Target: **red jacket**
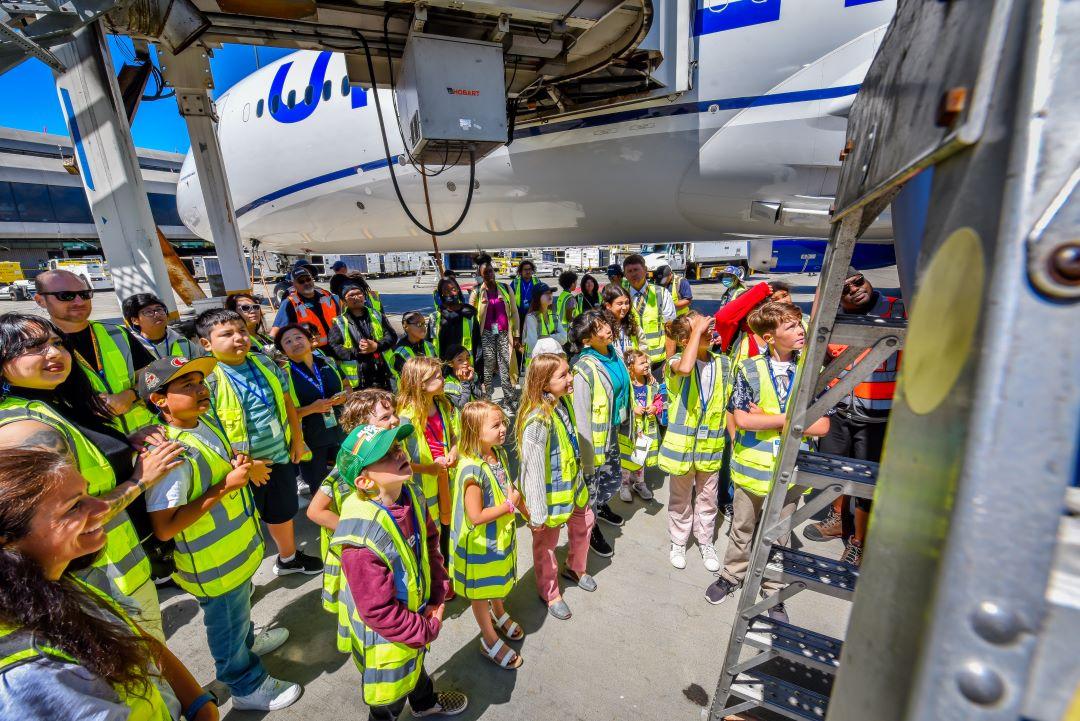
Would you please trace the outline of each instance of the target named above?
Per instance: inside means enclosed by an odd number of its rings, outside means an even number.
[[[734,341],[739,335],[740,330],[746,333],[751,333],[744,321],[754,307],[769,296],[771,291],[767,283],[762,282],[755,285],[719,309],[715,314],[714,331],[719,337],[718,341],[722,351],[726,353],[730,351]]]

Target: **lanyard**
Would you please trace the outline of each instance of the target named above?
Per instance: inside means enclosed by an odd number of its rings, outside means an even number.
[[[96,363],[96,368],[90,365],[88,361],[76,350],[77,357],[84,365],[98,376],[107,389],[111,390],[105,373],[103,359],[93,326],[88,328]]]
[[[414,554],[417,567],[416,580],[420,592],[419,595],[422,598],[424,594],[423,580],[422,559],[420,544],[422,542],[421,535],[419,528],[419,523],[414,500],[407,490],[403,489],[403,492],[409,500],[409,508],[413,523],[413,543],[412,550]],[[373,503],[385,512],[401,536],[404,537],[403,531],[397,521],[387,508],[376,500],[372,499]]]
[[[298,364],[292,361],[290,363],[294,371],[296,372],[310,384],[318,389],[321,398],[325,398],[325,392],[324,381],[316,363],[313,359],[313,366],[315,366],[314,378],[304,369],[303,364]]]
[[[768,375],[779,403],[781,413],[786,413],[786,407],[790,392],[791,378],[789,378],[788,391],[782,398],[775,376],[772,371],[771,360],[767,351],[763,356],[768,371]]]
[[[231,379],[243,385],[248,391],[256,396],[264,406],[269,405],[269,398],[267,394],[258,379],[260,371],[255,367],[250,358],[245,358],[245,364],[255,382],[253,385],[247,378],[237,373],[231,369],[225,364],[221,364]]]

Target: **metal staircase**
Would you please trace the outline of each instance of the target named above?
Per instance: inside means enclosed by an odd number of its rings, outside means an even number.
[[[5,72],[31,57],[39,59],[59,74],[67,68],[49,48],[70,41],[74,32],[95,21],[115,7],[116,0],[22,0],[18,2],[0,2],[0,73]]]
[[[842,314],[836,311],[860,226],[860,213],[835,225],[820,280],[818,304],[809,327],[804,360],[792,386],[782,444],[773,477],[773,483],[763,507],[728,646],[724,669],[713,701],[713,720],[758,707],[795,719],[825,719],[833,677],[839,668],[843,641],[768,617],[769,609],[800,592],[818,593],[851,601],[860,572],[854,565],[777,544],[777,540],[843,495],[872,498],[879,467],[877,463],[799,449],[804,431],[901,346],[907,328],[904,320]],[[786,520],[779,518],[789,483],[820,491]],[[847,349],[826,368],[820,371],[828,344],[847,345]],[[787,584],[779,593],[762,599],[758,597],[764,579]]]

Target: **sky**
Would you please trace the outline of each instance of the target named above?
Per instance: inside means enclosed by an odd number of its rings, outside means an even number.
[[[19,98],[17,102],[0,102],[0,125],[32,131],[68,134],[61,110],[51,69],[36,59],[30,59],[0,76],[0,98]],[[179,114],[174,98],[140,103],[132,130],[136,147],[185,153],[190,145],[184,120]],[[255,47],[231,44],[215,51],[211,63],[215,84],[215,97],[257,69]],[[126,38],[110,36],[109,41],[114,66],[118,71],[124,60],[133,57],[131,42]],[[257,54],[259,64],[264,65],[293,51],[281,48],[258,47]],[[154,89],[148,86],[147,93]]]

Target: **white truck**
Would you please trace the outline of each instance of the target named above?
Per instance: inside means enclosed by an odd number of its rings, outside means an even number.
[[[679,243],[643,245],[640,251],[645,260],[647,269],[651,272],[663,265],[668,265],[675,273],[683,273],[688,279],[698,280],[717,277],[721,268],[728,265],[733,265],[747,268],[749,256],[749,241],[716,241],[714,242]]]
[[[82,278],[92,290],[105,290],[114,287],[107,263],[101,256],[88,256],[83,258],[51,259],[47,262],[49,270],[66,270]]]

